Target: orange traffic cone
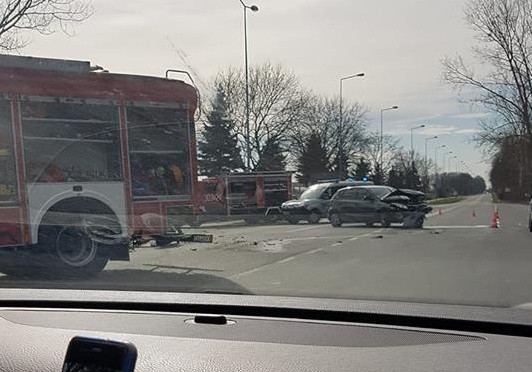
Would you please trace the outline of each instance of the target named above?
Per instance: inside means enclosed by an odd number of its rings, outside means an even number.
[[[497,208],[496,208],[493,213],[492,218],[491,228],[500,228],[500,218],[499,213]]]

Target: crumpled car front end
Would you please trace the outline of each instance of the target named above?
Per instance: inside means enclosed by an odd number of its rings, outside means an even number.
[[[422,227],[427,214],[432,211],[432,207],[428,206],[424,201],[425,197],[424,193],[419,191],[406,189],[397,189],[382,199],[382,201],[388,204],[393,212],[402,216],[403,227],[408,228],[420,228]]]

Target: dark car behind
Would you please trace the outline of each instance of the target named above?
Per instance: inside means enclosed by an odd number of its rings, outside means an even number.
[[[402,189],[401,190],[386,186],[356,186],[342,189],[338,191],[331,200],[328,218],[333,226],[338,227],[345,223],[364,223],[370,227],[377,223],[384,227],[389,227],[391,223],[402,223],[406,227],[415,227],[419,228],[423,226],[426,213],[430,212],[433,209],[424,203],[425,194],[419,191]]]
[[[282,204],[281,209],[286,219],[291,223],[297,223],[303,219],[314,224],[319,222],[321,218],[327,217],[327,213],[329,209],[329,204],[331,199],[336,193],[340,189],[351,186],[366,185],[374,184],[372,182],[362,181],[335,181],[333,182],[324,182],[313,185],[306,189],[297,200],[291,200]]]

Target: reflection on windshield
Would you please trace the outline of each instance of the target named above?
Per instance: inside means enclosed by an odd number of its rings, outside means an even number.
[[[301,200],[308,199],[315,199],[320,198],[323,192],[327,189],[327,185],[314,185],[309,188],[302,193],[300,197]]]
[[[370,189],[376,194],[378,198],[382,198],[389,194],[393,191],[393,188],[383,187],[375,187]]]
[[[244,8],[249,46],[235,17],[243,16],[239,1],[177,1],[145,11],[148,2],[94,1],[94,13],[85,11],[86,0],[53,1],[47,11],[63,15],[40,18],[30,11],[14,25],[4,19],[12,12],[0,10],[0,24],[12,25],[0,32],[0,62],[0,284],[6,287],[46,287],[234,293],[512,306],[532,301],[531,241],[532,237],[532,86],[530,82],[532,0],[471,0],[411,2],[314,1],[303,4],[258,0],[255,8]],[[357,39],[356,48],[337,42],[345,35],[372,35]],[[77,32],[67,39],[58,32],[73,27]],[[277,48],[271,40],[281,40],[291,48]],[[166,21],[180,7],[178,22]],[[75,60],[81,45],[87,60]],[[340,198],[330,198],[339,189],[348,186]],[[322,20],[335,19],[333,27]]]

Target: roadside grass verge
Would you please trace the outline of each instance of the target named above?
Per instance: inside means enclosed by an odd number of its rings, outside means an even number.
[[[455,196],[451,197],[441,198],[429,200],[426,202],[430,205],[441,205],[457,203],[465,199],[465,197],[461,196]]]
[[[524,198],[520,200],[505,200],[501,199],[494,193],[491,194],[492,202],[492,203],[497,204],[505,204],[503,203],[512,204],[521,204],[528,205],[530,201],[528,198]]]

